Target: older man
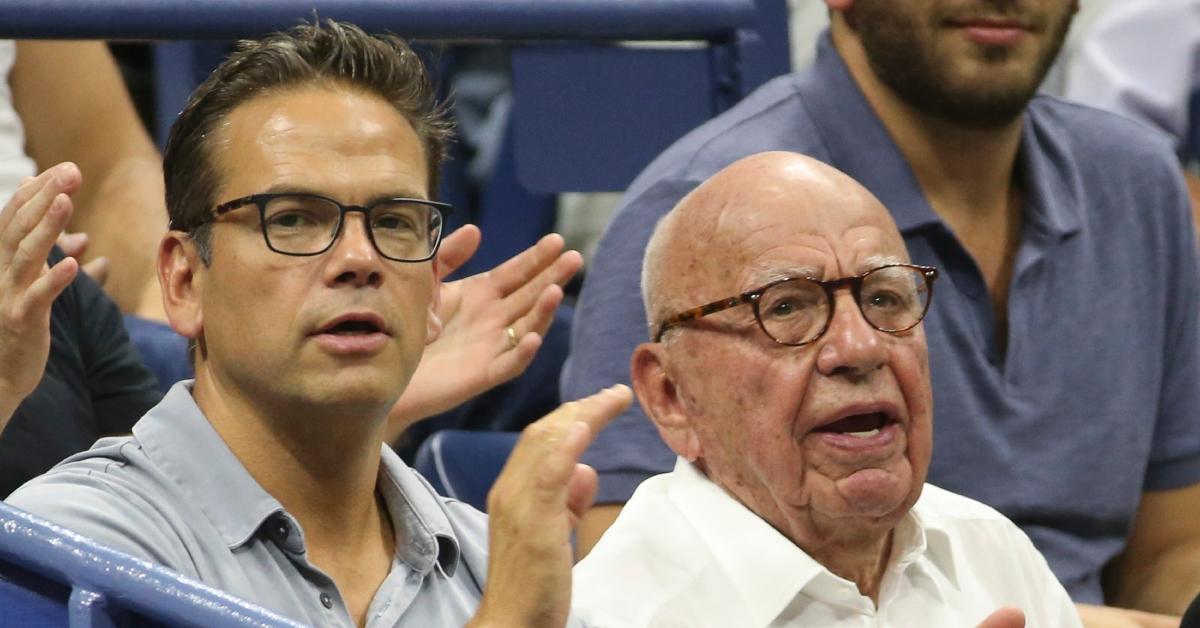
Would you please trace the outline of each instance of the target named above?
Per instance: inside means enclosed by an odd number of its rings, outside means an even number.
[[[1117,116],[1034,94],[1062,41],[1077,2],[1063,0],[827,0],[832,24],[809,71],[775,79],[664,152],[631,186],[592,261],[573,327],[572,352],[563,374],[563,399],[627,378],[632,351],[644,336],[637,290],[643,249],[657,220],[700,182],[741,157],[769,150],[795,151],[823,160],[865,185],[891,212],[915,261],[941,269],[940,295],[931,308],[928,338],[938,420],[930,477],[935,484],[991,505],[1017,523],[1038,546],[1065,587],[1099,625],[1140,620],[1095,606],[1106,603],[1179,615],[1200,587],[1200,527],[1182,523],[1200,518],[1200,280],[1188,201],[1175,157],[1165,141]],[[601,473],[600,503],[623,502],[642,478],[669,470],[673,457],[640,411],[631,410],[602,435],[585,457]],[[585,547],[618,507],[610,506],[590,512],[580,534]]]
[[[924,484],[932,447],[932,401],[923,319],[929,304],[938,270],[910,264],[903,240],[884,206],[848,176],[812,159],[791,153],[765,153],[737,161],[700,186],[658,223],[645,254],[643,293],[652,342],[639,345],[632,360],[632,378],[640,403],[678,459],[673,472],[643,482],[613,526],[576,570],[575,607],[590,624],[601,626],[974,626],[1001,606],[1019,606],[1032,626],[1072,626],[1080,623],[1072,603],[1026,535],[988,506]]]
[[[446,206],[431,200],[447,130],[421,63],[396,37],[371,37],[351,25],[307,25],[245,45],[199,87],[175,125],[164,158],[171,227],[157,255],[164,302],[173,328],[194,341],[195,382],[182,382],[136,424],[130,438],[107,439],[16,491],[8,501],[95,539],[315,625],[444,626],[561,626],[569,607],[570,525],[589,504],[596,478],[574,462],[602,422],[628,404],[629,391],[616,388],[554,413],[528,432],[498,484],[490,548],[504,562],[485,573],[488,550],[484,515],[457,501],[441,499],[383,444],[391,412],[402,392],[426,395],[476,378],[477,363],[430,372],[422,350],[443,332],[440,299],[449,296],[440,288],[438,252]],[[494,351],[528,353],[560,292],[552,284],[578,267],[578,257],[543,251],[496,289],[512,298],[496,299],[483,341]],[[67,282],[77,267],[69,261],[35,272],[42,259],[31,252],[65,221],[79,172],[66,165],[26,185],[12,225],[35,226],[16,257],[35,305]],[[410,400],[409,409],[429,410],[437,402]],[[14,229],[1,238],[8,243],[27,229]]]

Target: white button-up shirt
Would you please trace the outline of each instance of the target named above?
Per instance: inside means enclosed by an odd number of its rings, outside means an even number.
[[[644,481],[596,547],[574,570],[573,611],[590,626],[619,628],[655,627],[909,626],[970,628],[1004,605],[1024,609],[1028,628],[1081,626],[1075,607],[1040,555],[1023,532],[998,512],[980,503],[926,484],[918,502],[895,529],[891,559],[882,581],[879,608],[851,582],[832,573],[681,458],[672,472]]]

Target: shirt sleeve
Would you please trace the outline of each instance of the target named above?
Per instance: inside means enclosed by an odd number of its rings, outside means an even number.
[[[1200,264],[1189,199],[1178,169],[1167,167],[1163,181],[1157,186],[1147,186],[1147,194],[1161,203],[1159,210],[1164,214],[1162,239],[1165,243],[1163,271],[1166,278],[1164,360],[1160,401],[1153,436],[1151,455],[1144,482],[1145,490],[1159,490],[1177,488],[1200,482]]]
[[[607,229],[588,268],[573,324],[570,352],[562,373],[560,390],[562,401],[575,400],[617,383],[630,384],[630,358],[637,345],[648,340],[646,317],[641,297],[641,269],[645,247],[659,219],[698,184],[694,181],[662,180],[626,201]],[[597,504],[625,503],[643,479],[672,470],[675,457],[636,402],[613,421],[599,434],[582,459],[597,470],[600,478]]]

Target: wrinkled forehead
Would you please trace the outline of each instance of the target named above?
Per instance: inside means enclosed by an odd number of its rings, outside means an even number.
[[[802,274],[827,278],[857,274],[883,264],[907,261],[908,257],[903,241],[889,213],[878,200],[855,183],[846,179],[853,186],[837,180],[810,182],[804,185],[769,182],[762,186],[729,190],[717,189],[708,206],[707,219],[695,222],[698,229],[707,229],[710,235],[698,239],[709,243],[706,260],[710,268],[724,268],[722,274],[736,279],[758,272],[769,276]]]

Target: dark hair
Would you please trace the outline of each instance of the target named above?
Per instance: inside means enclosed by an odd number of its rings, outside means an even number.
[[[407,119],[422,142],[428,166],[430,195],[435,193],[446,145],[452,135],[452,126],[418,55],[400,38],[391,34],[369,35],[353,24],[328,20],[300,25],[258,40],[240,41],[237,48],[192,94],[171,129],[164,155],[164,174],[167,205],[171,228],[188,232],[197,245],[203,263],[210,263],[211,208],[215,205],[219,176],[212,159],[214,134],[222,120],[237,107],[258,96],[319,83],[348,86],[383,98]]]

